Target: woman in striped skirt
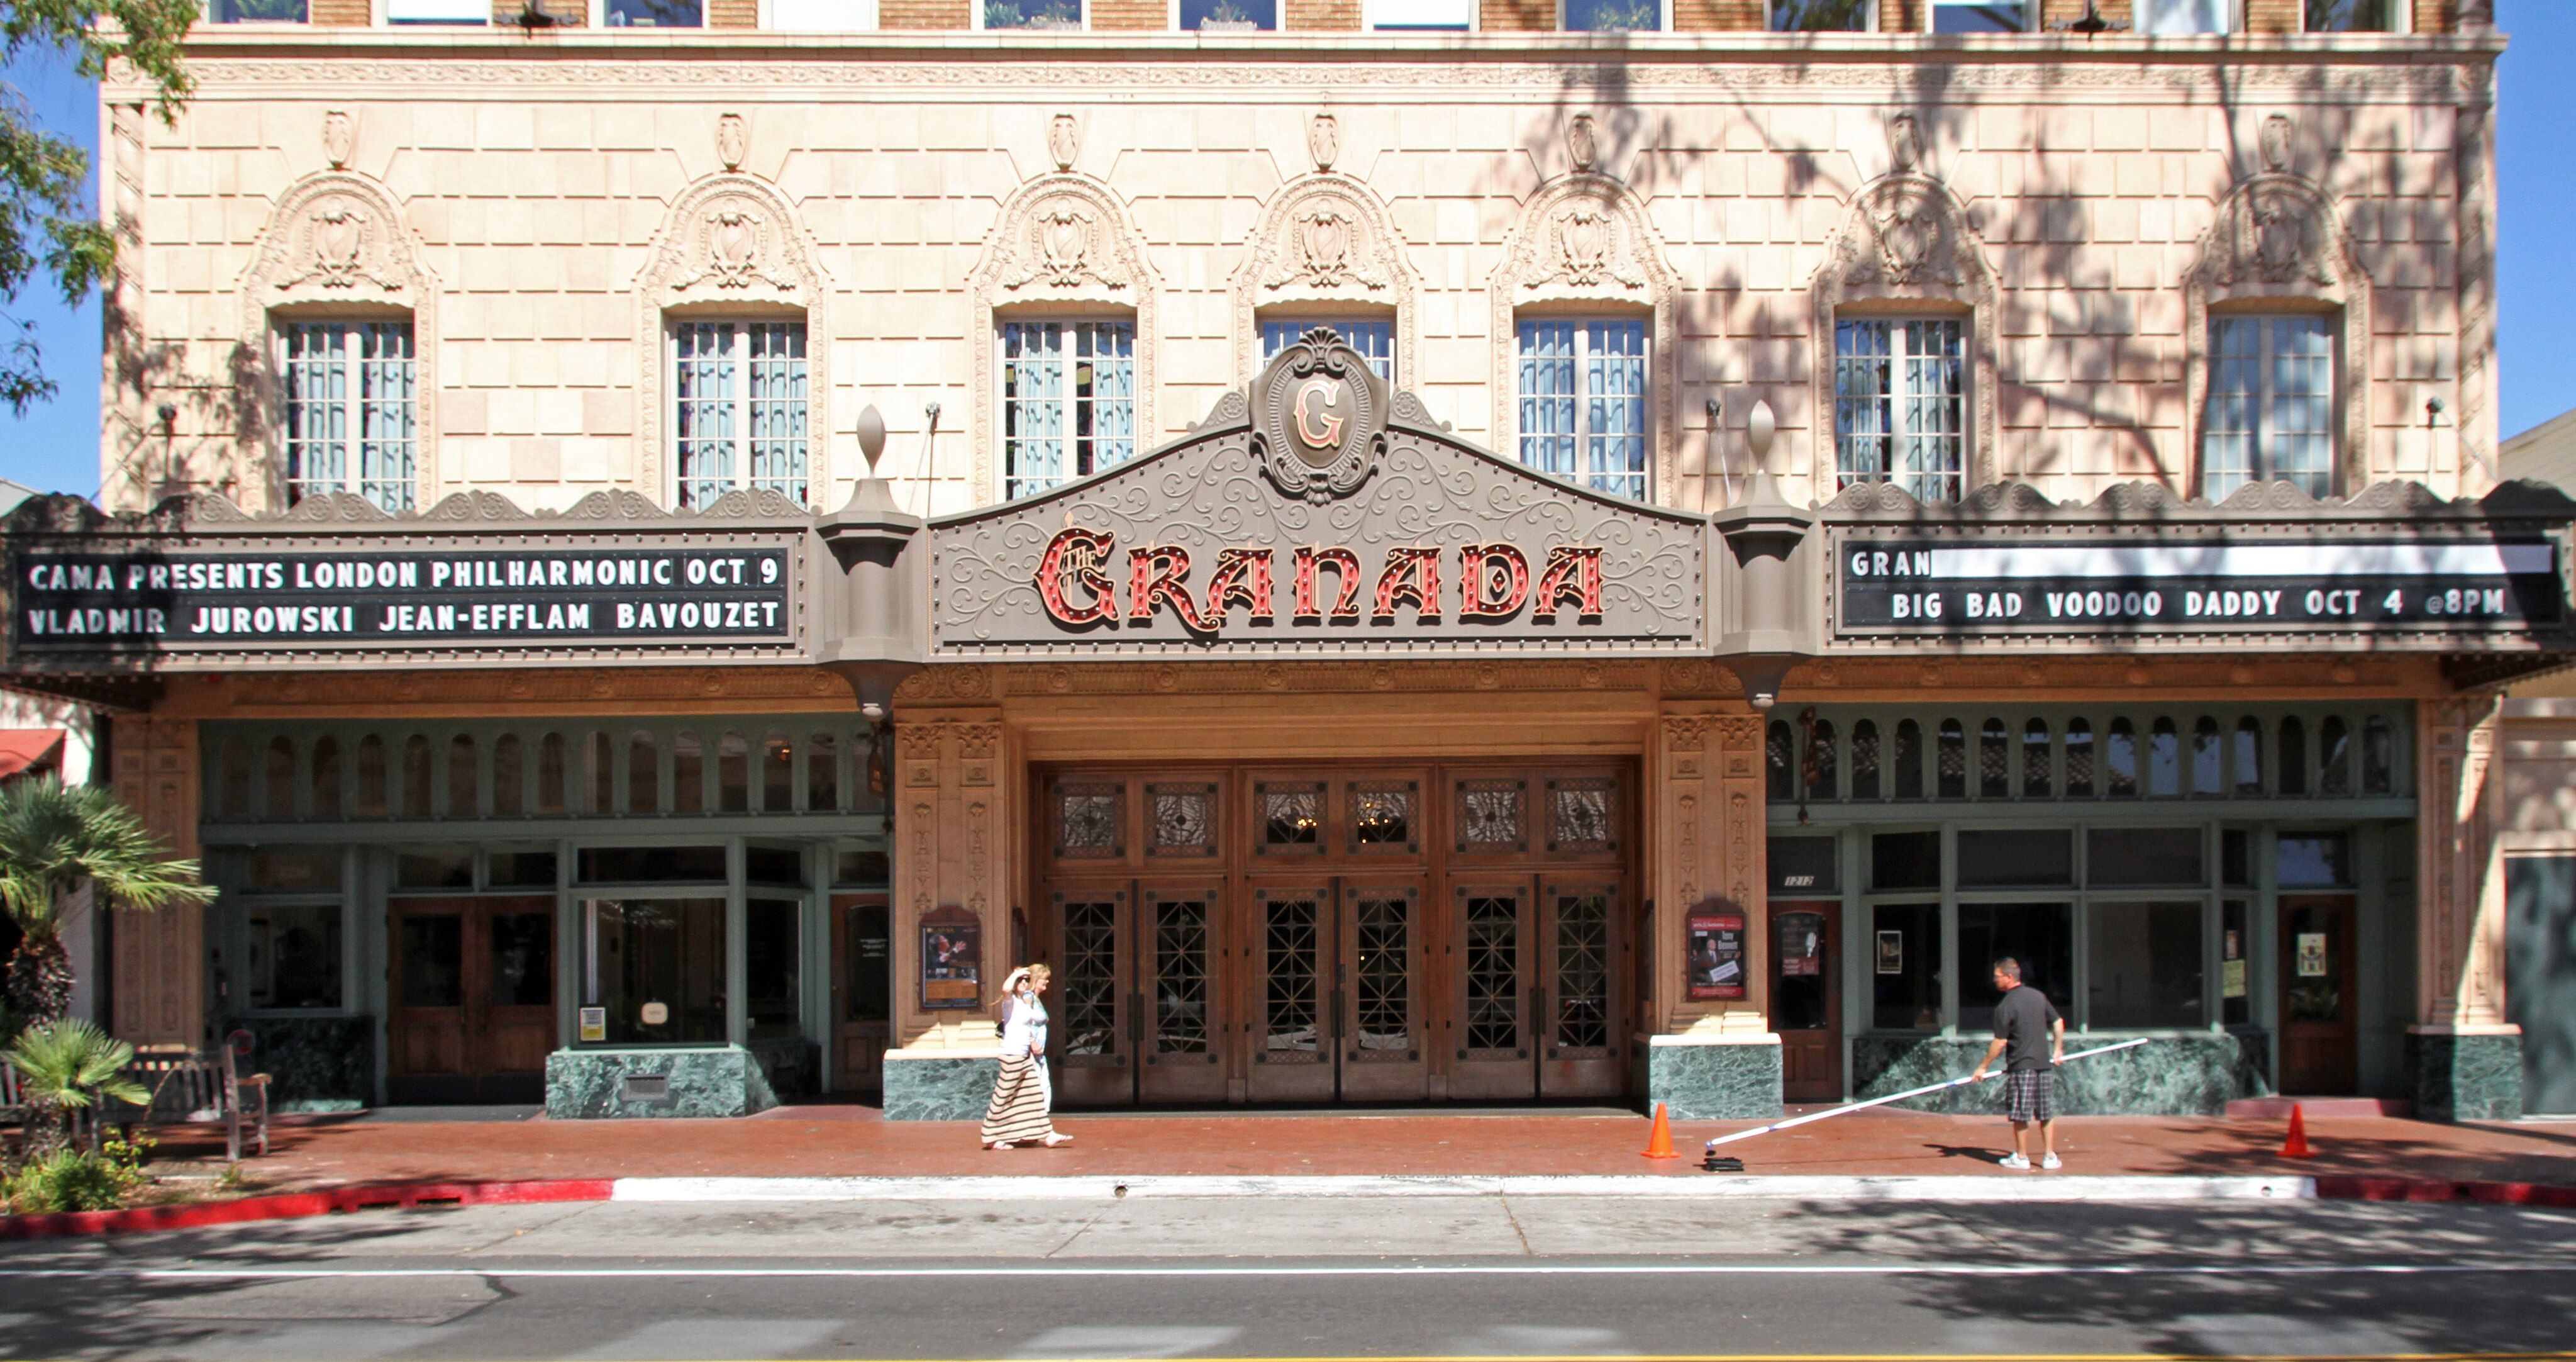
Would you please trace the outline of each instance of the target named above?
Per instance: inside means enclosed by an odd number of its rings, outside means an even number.
[[[1039,998],[1050,979],[1049,967],[1039,964],[1015,970],[1004,981],[1005,1004],[999,1077],[982,1125],[981,1137],[985,1149],[998,1149],[1033,1140],[1053,1148],[1070,1142],[1072,1137],[1054,1131],[1049,1116],[1052,1094],[1045,1059],[1048,1016]]]

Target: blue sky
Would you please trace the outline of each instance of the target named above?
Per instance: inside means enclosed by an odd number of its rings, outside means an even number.
[[[2499,131],[2500,233],[2501,423],[2508,437],[2576,405],[2576,345],[2568,341],[2565,321],[2576,313],[2576,254],[2566,228],[2576,217],[2576,42],[2576,5],[2566,0],[2498,0],[2500,25],[2514,40],[2502,64]],[[67,309],[52,290],[34,282],[4,309],[10,316],[33,323],[59,394],[17,419],[0,406],[0,475],[46,489],[93,494],[98,482],[97,414],[99,315],[96,298]],[[96,129],[95,93],[56,57],[35,54],[10,65],[4,77],[49,128],[72,131],[94,148]]]

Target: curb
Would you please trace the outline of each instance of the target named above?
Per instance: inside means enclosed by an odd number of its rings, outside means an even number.
[[[105,1211],[0,1216],[0,1241],[193,1228],[308,1217],[373,1209],[410,1209],[426,1205],[521,1204],[610,1200],[614,1182],[610,1178],[496,1182],[452,1181],[361,1184],[315,1191],[255,1196],[226,1201]]]
[[[2576,1186],[2511,1182],[2430,1180],[2358,1176],[2328,1176],[2315,1178],[2317,1198],[2331,1200],[2430,1202],[2472,1201],[2481,1203],[2552,1208],[2576,1208]]]

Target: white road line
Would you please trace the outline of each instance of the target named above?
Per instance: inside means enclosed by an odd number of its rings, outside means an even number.
[[[788,1278],[875,1279],[1116,1278],[1243,1278],[1499,1276],[1990,1277],[2189,1277],[2448,1276],[2494,1274],[2576,1274],[2576,1262],[2515,1262],[2491,1264],[2101,1264],[2033,1265],[1948,1263],[1918,1264],[1406,1264],[1249,1266],[813,1267],[377,1268],[243,1267],[137,1268],[0,1268],[0,1279],[207,1281],[319,1279],[434,1279],[485,1278],[549,1280]]]
[[[1806,1199],[1963,1202],[2157,1202],[2229,1200],[2292,1201],[2315,1199],[2315,1179],[2301,1176],[1751,1176],[1599,1175],[1539,1176],[1373,1176],[1077,1175],[1073,1176],[854,1177],[660,1177],[616,1179],[610,1200],[621,1202],[755,1203],[765,1202],[1110,1200],[1125,1197],[1196,1198],[1637,1196],[1661,1199]]]

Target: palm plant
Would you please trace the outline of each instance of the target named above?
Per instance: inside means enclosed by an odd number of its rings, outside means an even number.
[[[137,1105],[149,1104],[152,1094],[123,1072],[134,1056],[133,1046],[109,1036],[87,1021],[74,1019],[31,1026],[1,1057],[17,1070],[29,1112],[25,1127],[32,1155],[67,1143],[76,1114],[101,1096]]]
[[[215,890],[199,881],[196,861],[170,857],[134,812],[103,787],[66,787],[51,778],[0,787],[0,904],[24,934],[7,967],[6,990],[11,1010],[30,1028],[62,1018],[69,1011],[73,974],[60,932],[63,897],[86,880],[93,885],[100,905],[150,910],[176,903],[201,904],[212,900]]]

